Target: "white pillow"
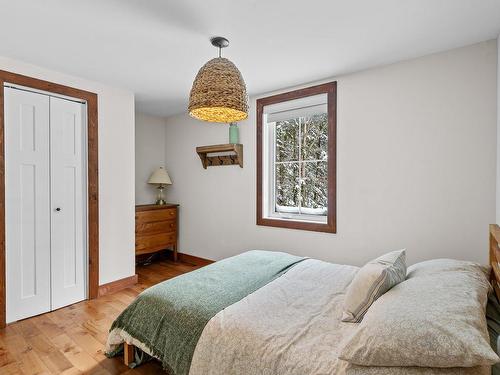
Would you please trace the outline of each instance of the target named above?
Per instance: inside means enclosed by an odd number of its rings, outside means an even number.
[[[485,314],[487,295],[490,285],[482,267],[468,262],[445,260],[422,262],[410,268],[407,280],[399,284],[386,293],[373,304],[360,325],[342,348],[339,358],[356,365],[375,366],[462,367],[485,366],[492,365],[500,360],[490,347]]]
[[[366,312],[373,302],[395,285],[405,280],[406,276],[406,262],[405,249],[385,254],[378,258],[369,262],[360,269],[349,286],[345,297],[342,322],[360,322]]]

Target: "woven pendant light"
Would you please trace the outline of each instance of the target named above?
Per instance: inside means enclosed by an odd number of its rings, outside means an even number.
[[[219,57],[213,59],[207,62],[199,71],[194,81],[190,94],[188,110],[190,115],[197,119],[212,122],[218,122],[227,123],[240,121],[248,118],[248,98],[245,83],[240,72],[234,64],[230,60],[221,57],[221,48],[229,46],[229,41],[222,37],[215,37],[210,40],[213,45],[219,48]]]

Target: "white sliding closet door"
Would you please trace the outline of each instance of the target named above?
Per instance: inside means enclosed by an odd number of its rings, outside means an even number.
[[[50,175],[49,124],[49,97],[45,95],[6,88],[4,94],[5,128],[5,200],[6,232],[6,289],[7,323],[49,311],[51,307],[50,292]]]
[[[86,218],[85,192],[86,180],[84,170],[84,159],[85,151],[83,146],[85,138],[85,105],[80,103],[54,97],[50,97],[50,114],[51,180],[51,250],[52,310],[86,299],[86,240],[85,236]]]

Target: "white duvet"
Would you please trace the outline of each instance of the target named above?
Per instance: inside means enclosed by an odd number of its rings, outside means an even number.
[[[366,367],[358,366],[351,366],[337,358],[343,341],[356,329],[356,323],[345,323],[341,322],[343,300],[346,289],[359,268],[353,266],[337,265],[316,260],[308,259],[298,264],[282,276],[241,300],[225,309],[212,318],[206,326],[195,349],[190,371],[190,375],[309,375],[330,374],[349,375],[402,375],[439,374],[443,375],[456,374],[460,375],[489,374],[489,368],[451,369]]]

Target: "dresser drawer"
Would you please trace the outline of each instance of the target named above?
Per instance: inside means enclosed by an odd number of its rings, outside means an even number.
[[[171,233],[175,233],[177,229],[177,220],[169,220],[167,221],[145,222],[136,222],[136,235],[140,236],[145,235],[157,234],[162,233],[166,234]]]
[[[159,234],[145,235],[137,236],[135,246],[136,250],[136,254],[146,253],[164,249],[171,246],[175,245],[176,241],[176,233],[172,233],[168,234],[164,233]]]
[[[145,223],[161,221],[176,219],[177,217],[177,208],[167,208],[165,209],[160,209],[148,211],[144,211],[136,212],[136,224],[140,224]]]

